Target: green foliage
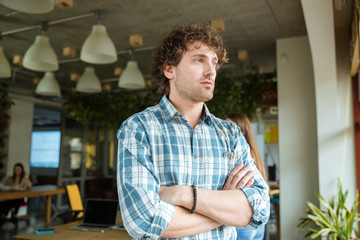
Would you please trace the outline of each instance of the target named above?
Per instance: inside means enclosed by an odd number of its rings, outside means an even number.
[[[0,121],[4,119],[8,119],[9,118],[8,111],[14,103],[10,98],[8,94],[7,87],[5,84],[0,84]]]
[[[309,208],[306,210],[307,214],[301,220],[299,227],[307,228],[308,231],[305,237],[309,236],[313,239],[321,239],[322,236],[328,236],[329,239],[333,240],[342,239],[340,240],[351,239],[353,232],[358,238],[359,234],[356,230],[356,225],[360,220],[358,210],[358,191],[356,194],[356,198],[350,210],[346,206],[346,200],[348,193],[348,191],[343,192],[341,183],[339,179],[338,184],[338,193],[335,199],[333,196],[330,201],[324,198],[321,194],[315,193],[316,198],[319,200],[323,210],[317,207],[312,202],[306,202]]]
[[[251,119],[255,114],[258,107],[266,107],[262,105],[262,92],[265,90],[276,90],[276,83],[271,80],[275,77],[275,73],[257,74],[248,73],[240,76],[232,76],[232,72],[220,71],[216,79],[216,85],[213,99],[206,103],[211,113],[219,117],[224,117],[233,112],[239,112],[245,114]]]
[[[160,100],[160,96],[154,90],[147,92],[134,92],[130,93],[118,92],[104,92],[96,94],[77,94],[69,95],[63,105],[67,117],[74,119],[79,122],[84,124],[87,123],[95,125],[102,129],[118,129],[123,121],[135,113],[144,110],[146,107],[155,105]]]
[[[150,106],[156,105],[162,97],[158,94],[156,89],[152,87],[151,91],[133,92],[104,92],[97,94],[78,94],[68,95],[64,104],[64,109],[67,117],[72,118],[81,123],[87,123],[96,125],[102,129],[118,129],[122,122],[133,114],[141,111]],[[243,112],[251,118],[255,113],[257,108],[261,102],[262,98],[262,90],[269,88],[276,89],[276,83],[272,82],[272,86],[268,85],[275,76],[275,73],[265,74],[248,74],[234,77],[230,72],[220,71],[216,79],[216,85],[214,93],[214,98],[210,101],[206,103],[211,113],[219,117],[223,117],[232,112]]]
[[[8,127],[8,121],[9,117],[10,117],[8,112],[14,103],[10,98],[8,94],[7,87],[5,84],[0,84],[0,161],[2,161],[2,158],[6,157],[5,149],[5,140],[7,137],[6,130]]]

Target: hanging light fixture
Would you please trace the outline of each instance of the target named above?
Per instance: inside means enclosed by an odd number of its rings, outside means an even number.
[[[0,78],[7,78],[11,76],[11,70],[10,65],[3,51],[3,49],[0,45]]]
[[[94,69],[95,68],[88,66],[90,67],[86,67],[84,72],[77,83],[76,87],[76,91],[90,93],[94,93],[101,92],[101,84],[99,79],[96,75]]]
[[[45,72],[50,71],[54,71],[58,70],[59,66],[57,57],[55,52],[52,48],[49,41],[48,37],[44,35],[38,35],[35,40],[35,41],[29,48],[24,55],[23,64],[24,67],[31,70]],[[41,28],[44,33],[47,29],[48,25],[45,21],[41,23]]]
[[[119,79],[118,86],[122,88],[133,89],[140,89],[145,87],[145,81],[143,76],[141,72],[138,67],[138,63],[137,62],[133,60],[134,50],[130,48],[129,53],[131,57],[131,60],[127,62],[127,65],[120,77]]]
[[[85,41],[81,49],[80,59],[85,62],[95,64],[107,64],[112,63],[117,61],[117,53],[113,41],[109,37],[106,30],[105,26],[99,23],[92,27],[92,32]],[[96,10],[96,16],[99,22],[101,22],[105,16],[105,12],[101,10]]]
[[[16,10],[22,12],[33,14],[38,14],[47,13],[53,10],[54,6],[54,0],[0,0],[0,3],[5,6],[14,10]]]
[[[56,80],[53,72],[46,72],[43,78],[41,79],[36,88],[35,93],[40,95],[49,96],[58,96],[61,94],[60,87],[57,81]]]

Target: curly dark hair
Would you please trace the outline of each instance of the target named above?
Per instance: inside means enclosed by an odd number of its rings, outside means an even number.
[[[227,53],[221,38],[213,29],[209,24],[189,23],[183,25],[177,26],[161,41],[158,48],[153,51],[153,82],[159,86],[158,92],[162,95],[168,95],[170,91],[169,81],[163,73],[165,65],[176,66],[179,64],[183,55],[188,49],[188,45],[198,41],[206,45],[216,53],[218,59],[217,70],[223,63],[227,62]]]

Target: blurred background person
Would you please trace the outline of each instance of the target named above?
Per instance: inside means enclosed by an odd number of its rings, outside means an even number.
[[[252,130],[251,123],[246,115],[238,113],[232,113],[226,116],[225,120],[232,122],[239,126],[245,138],[248,143],[250,148],[250,152],[256,166],[266,182],[267,180],[266,173],[262,159],[256,143],[254,134]],[[255,230],[248,229],[240,227],[236,228],[237,234],[237,240],[263,240],[265,233],[265,225]]]
[[[16,163],[14,166],[13,171],[13,175],[11,176],[7,176],[3,182],[6,185],[10,187],[13,187],[18,186],[17,190],[21,190],[19,191],[31,189],[32,185],[32,184],[24,169],[24,167],[22,163]]]
[[[11,176],[7,176],[3,181],[3,185],[10,190],[24,191],[25,190],[31,189],[32,185],[32,184],[24,169],[24,167],[22,163],[16,163],[14,166],[13,171],[13,175]],[[24,199],[17,199],[13,200],[3,201],[0,204],[0,212],[1,216],[0,217],[5,217],[7,216],[9,211],[11,210],[11,218],[15,218],[17,214],[21,204],[24,202]]]
[[[19,185],[18,187],[18,185],[14,186],[11,186],[11,187],[2,183],[1,181],[0,183],[0,191],[14,190],[18,190]],[[0,162],[0,182],[1,180],[5,175],[5,172],[4,174],[3,169],[4,165]],[[0,201],[0,205],[1,207],[1,203]]]

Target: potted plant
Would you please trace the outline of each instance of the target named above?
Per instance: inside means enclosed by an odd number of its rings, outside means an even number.
[[[348,191],[343,192],[340,179],[338,182],[338,192],[336,197],[332,197],[330,201],[318,193],[315,193],[316,198],[319,200],[321,209],[316,206],[311,202],[307,202],[308,208],[306,211],[307,213],[301,220],[299,227],[307,228],[308,231],[305,237],[309,236],[313,239],[321,239],[324,237],[331,240],[335,240],[339,239],[343,240],[355,238],[353,236],[360,237],[356,229],[357,224],[360,220],[358,210],[358,191],[357,191],[355,200],[350,209],[346,206],[346,200],[348,193]]]

